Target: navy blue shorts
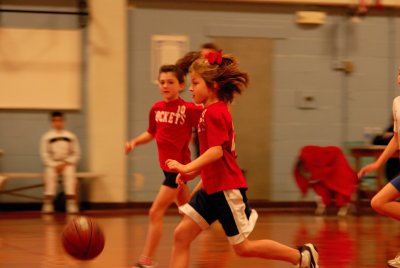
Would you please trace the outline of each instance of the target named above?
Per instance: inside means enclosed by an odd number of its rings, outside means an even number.
[[[400,192],[400,176],[398,176],[396,177],[389,182]]]
[[[257,212],[249,207],[247,203],[246,189],[235,189],[222,191],[211,194],[207,194],[202,188],[193,197],[190,202],[180,207],[179,208],[181,212],[188,216],[200,226],[203,230],[209,227],[214,222],[218,220],[221,224],[230,243],[234,245],[241,243],[247,238],[252,231],[258,217]]]
[[[165,178],[162,184],[163,185],[167,186],[171,188],[178,188],[178,184],[176,182],[176,178],[178,174],[179,173],[172,172],[168,172],[163,170],[163,172],[165,176]]]

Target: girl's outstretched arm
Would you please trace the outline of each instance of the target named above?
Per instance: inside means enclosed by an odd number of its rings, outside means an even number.
[[[384,164],[399,148],[398,138],[397,134],[399,133],[394,133],[394,135],[385,149],[376,161],[362,168],[358,173],[358,177],[360,178],[367,173],[376,170]]]

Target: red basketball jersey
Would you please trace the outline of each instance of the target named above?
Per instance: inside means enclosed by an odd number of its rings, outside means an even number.
[[[223,157],[212,163],[204,167],[201,172],[201,177],[205,191],[209,194],[224,190],[243,188],[247,188],[247,184],[241,170],[236,161],[235,140],[232,118],[227,106],[224,102],[218,102],[209,106],[203,110],[198,126],[198,130],[201,154],[203,153],[209,148],[216,146],[222,146],[223,152]]]
[[[149,113],[149,126],[147,131],[154,136],[157,143],[160,166],[164,171],[173,172],[166,166],[165,161],[168,159],[173,159],[185,164],[190,162],[190,154],[189,145],[192,135],[192,129],[197,126],[202,109],[203,108],[180,98],[171,102],[160,101],[154,104]]]

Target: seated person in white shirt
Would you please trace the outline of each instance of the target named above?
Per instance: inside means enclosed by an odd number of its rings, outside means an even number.
[[[77,203],[77,186],[76,167],[80,158],[80,148],[78,138],[71,132],[64,129],[65,119],[63,113],[56,111],[51,113],[50,117],[52,129],[47,132],[42,136],[40,146],[40,154],[45,167],[44,184],[44,200],[42,210],[43,213],[53,213],[54,211],[53,201],[57,191],[57,180],[60,175],[63,179],[63,183],[66,200],[66,209],[68,213],[78,213],[79,209]]]

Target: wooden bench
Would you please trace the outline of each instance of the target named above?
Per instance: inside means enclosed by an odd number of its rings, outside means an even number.
[[[12,172],[8,173],[0,173],[0,195],[4,194],[27,198],[35,200],[41,200],[44,198],[25,194],[19,192],[26,190],[43,187],[43,182],[20,187],[11,188],[11,189],[2,190],[7,181],[15,179],[35,179],[39,178],[42,179],[45,173],[39,172]],[[104,175],[99,173],[89,172],[77,172],[76,175],[79,180],[86,179],[95,179],[100,177]],[[58,182],[61,183],[61,178]]]

